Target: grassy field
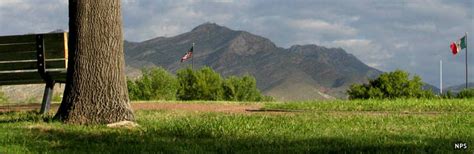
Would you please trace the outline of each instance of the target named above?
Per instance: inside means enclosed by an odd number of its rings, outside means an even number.
[[[160,110],[142,110],[136,111],[137,122],[141,126],[132,129],[120,128],[108,128],[102,125],[94,126],[65,125],[51,120],[50,116],[42,117],[30,112],[12,112],[0,114],[0,153],[51,152],[55,153],[84,152],[108,152],[112,153],[147,152],[227,152],[250,153],[261,152],[265,153],[276,152],[383,152],[423,152],[434,153],[459,152],[474,153],[474,100],[414,100],[403,100],[335,101],[276,103],[264,103],[263,108],[267,110],[279,110],[284,109],[296,112],[272,113],[258,112],[242,113],[203,112]],[[453,151],[455,142],[466,142],[469,146],[467,150]],[[209,103],[207,102],[192,102],[196,103]]]

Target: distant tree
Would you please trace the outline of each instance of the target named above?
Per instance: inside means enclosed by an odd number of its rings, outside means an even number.
[[[452,91],[451,90],[447,90],[445,94],[443,96],[444,98],[451,99],[456,97],[456,95],[452,93]]]
[[[142,70],[142,77],[134,81],[128,80],[127,82],[129,94],[131,100],[176,100],[176,95],[178,88],[178,82],[176,78],[171,74],[164,69],[160,67],[155,67]]]
[[[198,88],[196,84],[196,83],[198,79],[195,73],[192,69],[189,68],[183,69],[177,71],[177,75],[179,86],[179,88],[177,92],[177,98],[181,100],[195,100],[200,96],[197,94]]]
[[[237,94],[241,84],[240,85],[241,80],[238,77],[234,76],[230,76],[224,81],[222,85],[223,87],[223,96],[225,100],[235,101],[239,100],[238,96],[237,95],[239,94]]]
[[[189,68],[178,70],[176,77],[162,68],[150,68],[142,70],[143,76],[135,80],[127,80],[127,84],[130,98],[132,100],[172,100],[176,99],[181,100],[218,100],[241,101],[275,101],[272,97],[262,95],[256,85],[256,81],[254,77],[249,75],[245,75],[241,77],[231,76],[226,79],[224,79],[216,72],[209,67],[204,67],[196,71]]]
[[[129,94],[129,99],[132,100],[143,100],[139,97],[141,96],[141,92],[140,87],[137,86],[137,84],[135,84],[135,81],[128,79],[127,80],[127,86]]]
[[[474,98],[474,89],[465,89],[463,90],[458,93],[456,98],[463,98],[461,99],[468,98]]]
[[[409,74],[401,70],[397,70],[393,72],[382,73],[377,79],[369,80],[369,84],[356,84],[352,85],[347,92],[349,95],[349,99],[368,99],[370,98],[377,99],[390,98],[388,99],[399,98],[429,98],[434,97],[434,94],[430,91],[422,89],[423,83],[420,77],[415,75],[410,81]]]
[[[199,99],[202,100],[221,100],[223,91],[222,88],[222,78],[219,73],[216,72],[209,67],[203,67],[198,71],[196,72],[197,80],[198,94],[200,94]]]
[[[197,71],[194,71],[189,68],[177,71],[177,75],[179,84],[179,88],[177,93],[177,97],[182,100],[221,100],[223,91],[221,84],[222,84],[222,79],[220,75],[208,67],[204,67]]]
[[[256,82],[255,78],[249,75],[246,75],[240,78],[235,76],[231,76],[226,79],[223,83],[223,96],[225,100],[238,101],[259,101],[263,99],[262,97],[263,97],[260,92],[256,86]]]

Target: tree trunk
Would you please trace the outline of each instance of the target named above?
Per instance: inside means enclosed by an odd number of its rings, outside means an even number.
[[[102,124],[116,122],[126,120],[134,121],[134,116],[129,103],[124,66],[123,38],[122,27],[121,5],[120,0],[69,0],[69,55],[68,70],[65,90],[62,102],[55,117],[67,123],[84,124]]]

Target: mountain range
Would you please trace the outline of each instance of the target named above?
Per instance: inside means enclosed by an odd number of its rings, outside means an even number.
[[[159,37],[141,42],[124,41],[125,58],[129,74],[137,74],[136,70],[144,67],[159,66],[173,72],[182,68],[188,67],[193,63],[195,69],[205,66],[211,67],[223,76],[251,74],[256,78],[258,88],[266,95],[272,96],[278,100],[298,100],[347,98],[346,90],[351,84],[367,82],[368,78],[374,78],[382,72],[363,63],[353,55],[348,53],[343,48],[329,48],[312,44],[306,45],[294,45],[288,48],[278,47],[269,39],[244,31],[234,30],[212,23],[204,23],[185,33],[171,37]],[[189,49],[195,43],[193,54],[194,58],[194,63],[190,60],[181,63],[180,59]]]
[[[292,100],[301,100],[347,98],[346,90],[352,83],[366,83],[368,79],[377,77],[382,72],[365,64],[341,48],[329,48],[312,44],[306,45],[294,45],[288,48],[278,47],[269,39],[243,31],[234,30],[212,23],[204,23],[185,33],[171,37],[159,37],[141,42],[124,41],[124,46],[126,65],[126,73],[129,78],[135,78],[141,75],[140,69],[145,67],[160,66],[172,72],[182,68],[190,67],[193,62],[196,69],[208,65],[223,76],[251,74],[256,78],[258,87],[265,95],[269,95],[281,101]],[[37,102],[41,100],[44,85],[40,84],[32,85],[13,85],[0,87],[0,91],[2,91],[15,102]],[[194,42],[194,59],[181,63],[180,58],[189,50]],[[55,89],[55,95],[60,95],[65,86],[58,84]],[[426,83],[422,89],[432,89],[435,93],[439,92],[438,88]],[[456,93],[464,87],[464,85],[446,88]]]
[[[466,84],[460,84],[458,85],[450,86],[446,88],[443,88],[443,92],[445,92],[450,91],[454,93],[458,93],[463,90],[465,89]],[[469,82],[468,85],[468,87],[472,88],[473,86],[474,88],[474,82]]]

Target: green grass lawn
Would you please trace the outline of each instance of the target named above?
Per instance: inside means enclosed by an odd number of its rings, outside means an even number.
[[[49,116],[43,117],[27,112],[13,112],[0,114],[0,153],[51,152],[55,153],[84,152],[108,152],[112,153],[147,152],[229,152],[250,153],[261,152],[265,153],[276,152],[280,153],[287,152],[401,152],[407,153],[434,152],[454,152],[454,142],[466,142],[469,146],[467,150],[458,152],[474,153],[474,100],[418,100],[405,100],[382,101],[378,100],[362,101],[333,101],[311,102],[273,103],[264,103],[264,109],[292,109],[300,112],[288,113],[222,113],[179,111],[136,111],[137,122],[141,127],[130,129],[108,128],[104,126],[91,126],[65,125],[58,122],[51,121]]]

